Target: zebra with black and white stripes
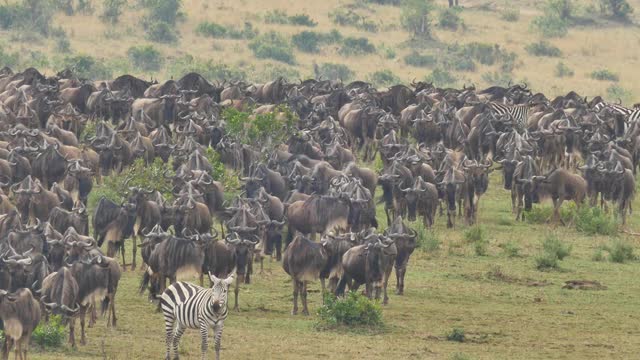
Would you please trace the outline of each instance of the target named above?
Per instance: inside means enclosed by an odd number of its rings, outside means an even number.
[[[200,330],[202,359],[206,359],[206,353],[208,345],[208,329],[213,326],[214,334],[216,360],[219,358],[220,345],[224,322],[228,315],[227,300],[228,290],[234,279],[233,272],[227,279],[218,279],[209,272],[209,276],[214,285],[210,288],[205,288],[184,282],[177,282],[168,287],[160,298],[160,305],[164,316],[166,335],[166,360],[170,359],[172,347],[175,359],[179,359],[178,348],[180,339],[187,328]]]
[[[523,132],[526,128],[530,109],[530,105],[526,104],[516,105],[508,105],[500,103],[494,102],[490,102],[489,105],[496,115],[501,116],[508,115],[513,120],[514,128],[519,132]]]

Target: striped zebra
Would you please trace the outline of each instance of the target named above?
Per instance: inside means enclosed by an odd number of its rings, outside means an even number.
[[[625,107],[618,104],[612,104],[604,102],[599,102],[601,103],[596,104],[593,109],[596,111],[594,112],[600,112],[602,109],[607,108],[611,109],[614,113],[620,114],[626,117],[628,117],[637,110],[633,109],[630,109]]]
[[[195,329],[200,329],[202,358],[206,359],[209,326],[214,328],[214,335],[216,360],[219,358],[220,343],[225,319],[228,315],[227,302],[228,288],[233,281],[234,273],[225,279],[218,279],[209,272],[209,276],[213,284],[212,288],[204,288],[184,282],[177,282],[168,287],[161,296],[160,303],[165,322],[166,338],[166,360],[170,360],[171,348],[173,346],[174,359],[179,359],[178,351],[179,341],[186,328]]]
[[[530,105],[526,104],[516,105],[508,105],[500,103],[494,102],[489,103],[491,109],[499,116],[509,115],[513,122],[516,129],[520,132],[524,131],[526,128],[530,109]]]

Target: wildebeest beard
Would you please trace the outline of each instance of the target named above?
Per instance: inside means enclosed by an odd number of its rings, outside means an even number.
[[[456,191],[457,187],[455,183],[447,183],[446,186],[446,193],[448,208],[451,212],[456,210]]]

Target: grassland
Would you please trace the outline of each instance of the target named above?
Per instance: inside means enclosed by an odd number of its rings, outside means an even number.
[[[640,265],[636,260],[623,264],[593,261],[592,257],[599,247],[613,242],[610,237],[586,236],[570,228],[512,222],[509,193],[503,190],[498,176],[494,175],[487,195],[481,201],[479,218],[489,241],[487,256],[479,256],[463,236],[464,226],[447,231],[443,217],[438,219],[434,232],[441,244],[436,252],[418,248],[410,260],[404,297],[391,295],[390,304],[383,309],[386,330],[379,334],[319,331],[314,328],[315,317],[290,316],[292,286],[279,263],[266,261],[265,274],[256,274],[251,285],[243,285],[240,295],[241,312],[231,314],[224,328],[223,358],[330,359],[451,359],[455,357],[474,359],[634,359],[640,344],[640,334],[637,330],[640,286]],[[125,272],[117,296],[118,328],[108,330],[103,319],[88,332],[88,345],[74,350],[34,353],[37,359],[161,359],[164,353],[162,316],[136,292],[141,273]],[[552,232],[572,247],[571,255],[562,262],[560,270],[542,272],[535,269],[534,259],[541,251],[543,237]],[[199,357],[199,334],[191,330],[183,338],[181,349],[184,358],[194,359]],[[595,280],[606,286],[606,290],[593,291],[561,289],[567,280]],[[447,341],[446,336],[454,327],[463,329],[468,340],[462,343]],[[320,304],[319,283],[311,285],[310,308],[313,315]],[[502,248],[508,243],[519,248],[519,256],[512,257]],[[632,215],[628,229],[639,229],[640,219]],[[627,239],[637,250],[640,243],[634,236]],[[636,200],[633,208],[640,208],[640,201]],[[384,219],[383,210],[379,209],[380,219]]]
[[[363,79],[375,71],[389,69],[406,83],[414,78],[423,79],[434,69],[406,65],[402,58],[416,49],[439,55],[441,46],[454,43],[479,42],[498,45],[503,49],[518,54],[515,70],[507,78],[516,81],[524,81],[537,90],[551,96],[575,90],[586,96],[604,95],[614,82],[593,80],[589,75],[592,71],[605,68],[621,76],[618,84],[624,91],[613,92],[610,97],[622,93],[625,102],[631,102],[634,94],[640,94],[640,74],[635,70],[640,62],[636,49],[640,45],[636,23],[621,23],[600,19],[592,7],[597,1],[575,1],[577,16],[595,18],[596,21],[572,27],[567,36],[549,41],[562,50],[562,58],[530,56],[525,49],[526,45],[543,38],[530,27],[532,19],[541,14],[542,1],[523,0],[490,2],[483,0],[466,0],[461,2],[465,8],[461,13],[465,26],[455,32],[435,27],[434,40],[420,49],[410,41],[410,35],[400,27],[400,8],[357,1],[336,1],[254,0],[228,1],[184,0],[182,11],[184,15],[176,26],[179,36],[178,42],[173,44],[157,44],[145,40],[141,22],[144,11],[135,1],[129,1],[120,22],[116,26],[99,21],[101,2],[93,1],[94,11],[92,15],[76,14],[71,17],[58,12],[53,26],[60,26],[67,33],[72,53],[91,55],[112,66],[115,72],[128,71],[142,76],[160,78],[172,75],[167,65],[160,72],[144,73],[132,67],[127,60],[127,51],[132,45],[151,44],[161,51],[166,65],[185,55],[233,65],[244,70],[249,78],[264,79],[264,74],[276,68],[275,73],[294,70],[302,77],[313,76],[312,63],[343,63],[355,72],[356,78]],[[203,21],[213,21],[222,25],[240,28],[249,21],[261,34],[272,30],[289,37],[304,30],[327,32],[337,28],[344,36],[367,37],[377,48],[376,53],[362,56],[342,56],[335,45],[323,47],[319,53],[308,54],[296,50],[296,64],[291,66],[269,60],[256,60],[244,40],[212,39],[196,34],[196,27]],[[30,61],[29,57],[43,55],[50,60],[69,53],[57,51],[54,39],[31,36],[22,39],[13,32],[2,31],[0,37],[5,49],[19,52],[25,59],[23,65],[43,62]],[[334,9],[354,4],[357,12],[379,27],[379,32],[371,32],[334,24],[327,15]],[[265,23],[263,16],[276,8],[290,14],[306,14],[319,24],[313,28]],[[479,65],[473,72],[456,72],[457,85],[474,83],[478,86],[491,85],[483,75],[499,70],[494,66]],[[573,77],[559,78],[554,76],[555,69],[560,61],[575,72]],[[510,23],[500,16],[506,9],[519,10],[519,20]],[[56,61],[50,61],[43,66],[51,72],[58,70]],[[631,5],[640,10],[640,0],[629,0]],[[446,1],[437,1],[441,6]]]

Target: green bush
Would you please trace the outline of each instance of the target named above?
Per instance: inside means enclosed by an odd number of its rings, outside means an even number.
[[[550,234],[546,236],[546,237],[543,243],[543,249],[545,253],[551,254],[555,256],[558,260],[562,260],[570,255],[572,248],[571,246],[567,245],[560,240],[555,234]]]
[[[504,252],[507,257],[512,258],[520,257],[520,250],[521,250],[519,246],[516,242],[512,241],[508,242],[500,245]]]
[[[633,246],[629,243],[620,239],[616,239],[611,246],[605,248],[609,253],[609,257],[610,261],[618,263],[623,263],[627,261],[631,261],[636,259]]]
[[[65,327],[62,323],[60,316],[53,315],[49,318],[49,322],[47,323],[42,322],[35,328],[32,334],[32,341],[44,348],[57,348],[62,347],[65,339]]]
[[[66,68],[71,69],[78,77],[96,80],[102,80],[112,78],[112,73],[110,69],[106,67],[103,60],[98,60],[89,55],[75,55],[73,56],[65,56],[62,60],[60,68]]]
[[[506,9],[502,11],[500,15],[501,19],[502,19],[509,22],[516,22],[519,20],[520,16],[520,12],[518,8],[515,9],[511,8],[510,9]]]
[[[432,55],[423,55],[414,50],[409,54],[404,57],[404,63],[411,66],[420,67],[431,67],[436,65],[437,59]]]
[[[246,73],[240,68],[224,63],[215,63],[212,59],[204,60],[196,58],[191,55],[185,55],[174,60],[167,65],[167,73],[174,78],[179,78],[190,72],[197,72],[210,81],[237,80],[241,80],[247,77]]]
[[[362,327],[375,329],[383,327],[382,312],[380,305],[364,296],[354,292],[350,292],[343,298],[336,298],[330,294],[326,294],[324,298],[324,304],[318,311],[318,320],[317,327],[320,329],[330,329],[338,327]]]
[[[619,76],[615,73],[614,73],[607,69],[599,69],[601,70],[596,70],[591,73],[590,77],[595,80],[606,81],[613,81],[615,82],[619,81]]]
[[[461,342],[465,342],[466,338],[465,334],[464,329],[460,328],[453,328],[452,331],[446,334],[446,337],[448,341]]]
[[[434,231],[427,230],[425,227],[419,226],[416,231],[417,231],[417,247],[422,249],[428,252],[434,252],[440,250],[441,242],[436,235]]]
[[[274,79],[281,77],[291,82],[296,81],[300,78],[300,72],[293,67],[286,65],[267,63],[262,67],[260,71],[252,75],[251,79],[255,81],[261,82],[265,83]]]
[[[616,235],[618,230],[618,225],[614,218],[604,213],[600,208],[594,207],[593,208],[584,206],[579,210],[577,211],[575,220],[576,228],[579,231],[590,235],[594,235],[598,234],[603,235]]]
[[[484,228],[484,227],[478,225],[467,228],[463,233],[463,236],[466,241],[470,243],[481,241],[486,239],[486,232]]]
[[[171,25],[175,25],[178,18],[183,15],[180,10],[182,6],[182,0],[140,0],[142,4],[149,12],[148,18],[154,21],[165,23]]]
[[[472,59],[468,57],[450,56],[446,56],[441,59],[442,65],[445,69],[455,71],[476,71],[476,64]]]
[[[508,87],[513,81],[511,74],[500,71],[488,71],[490,72],[483,73],[481,77],[483,81],[489,84],[497,86],[503,86]]]
[[[532,23],[532,27],[539,32],[544,36],[550,38],[557,38],[566,36],[568,32],[568,28],[569,24],[568,21],[557,16],[548,14],[541,16],[535,18]]]
[[[358,38],[352,37],[346,37],[343,41],[342,45],[339,51],[340,54],[347,56],[361,55],[366,54],[375,53],[375,46],[369,42],[367,38],[362,37]]]
[[[602,262],[606,260],[606,257],[602,248],[598,248],[594,253],[592,256],[592,260],[598,262]]]
[[[243,143],[252,144],[259,144],[263,146],[268,146],[285,142],[295,127],[296,119],[292,112],[284,106],[280,106],[276,112],[256,115],[253,121],[250,117],[251,113],[243,112],[231,107],[224,110],[223,117],[226,122],[226,133],[240,139]],[[278,111],[286,114],[284,118],[277,116]]]
[[[209,146],[206,150],[205,156],[209,162],[212,166],[213,170],[213,174],[210,174],[215,181],[223,181],[225,178],[226,168],[220,159],[220,154],[210,147]],[[229,185],[225,182],[222,183],[227,186]]]
[[[630,16],[634,10],[632,6],[625,0],[600,0],[600,9],[602,14],[606,16],[611,17],[618,20],[628,21]]]
[[[455,31],[460,28],[464,28],[464,22],[460,16],[461,8],[459,7],[455,7],[451,8],[445,8],[440,11],[438,18],[438,23],[441,28],[447,29]]]
[[[245,22],[244,28],[241,30],[228,26],[226,27],[215,22],[203,21],[196,26],[196,32],[200,35],[214,38],[231,39],[253,39],[258,33],[257,31],[250,22]]]
[[[292,43],[298,50],[309,53],[315,53],[320,51],[320,46],[324,44],[325,38],[321,33],[310,31],[304,31],[297,34],[292,37]]]
[[[607,97],[611,99],[620,99],[622,102],[629,103],[633,101],[633,93],[629,90],[628,90],[617,84],[615,84],[610,86],[606,89]]]
[[[379,30],[379,26],[374,22],[359,14],[351,9],[337,8],[329,13],[329,19],[335,24],[342,26],[349,26],[354,27],[360,30],[371,32],[376,32]]]
[[[574,75],[574,71],[565,64],[563,62],[559,62],[556,66],[554,74],[555,76],[560,78],[569,77],[573,77]]]
[[[525,218],[528,223],[533,224],[543,224],[547,222],[551,217],[553,213],[553,209],[549,207],[534,206],[529,212],[525,212]]]
[[[164,172],[168,170],[167,176],[170,176],[172,171],[160,158],[156,158],[154,163],[146,165],[143,158],[138,158],[132,165],[124,170],[119,174],[113,174],[109,176],[103,177],[103,184],[95,186],[93,191],[89,194],[88,204],[90,209],[95,209],[95,207],[102,196],[119,204],[126,200],[127,194],[125,193],[128,187],[139,187],[158,191],[169,201],[173,199],[173,195],[172,190],[173,186],[170,180],[165,176]]]
[[[441,68],[437,67],[425,78],[426,82],[434,84],[436,86],[442,87],[453,86],[457,82],[457,78],[449,72]]]
[[[150,71],[157,71],[161,68],[163,63],[163,59],[160,51],[151,45],[147,45],[143,46],[136,46],[130,47],[127,51],[127,55],[133,66],[143,71],[149,72]]]
[[[53,1],[47,0],[42,1],[24,1],[10,4],[7,0],[4,5],[0,5],[0,28],[19,30],[23,33],[26,32],[31,32],[46,36],[50,35],[51,26],[53,21],[54,14],[56,10],[56,5]]]
[[[551,254],[544,252],[543,253],[539,255],[535,258],[536,268],[541,271],[546,270],[557,269],[559,266],[558,262],[558,258],[552,254]]]
[[[19,65],[20,57],[18,52],[16,52],[10,53],[8,47],[4,44],[0,44],[0,62],[1,66],[4,66],[15,67]]]
[[[561,57],[562,53],[559,48],[546,41],[543,40],[538,42],[527,45],[525,49],[530,55],[543,57]]]
[[[262,59],[271,59],[293,65],[296,61],[291,45],[283,36],[273,31],[268,32],[257,37],[249,43],[249,47],[257,58]]]
[[[396,58],[396,51],[391,47],[387,46],[383,44],[384,45],[379,46],[379,49],[383,56],[387,59],[392,59]]]
[[[162,43],[173,43],[177,41],[178,37],[177,33],[172,25],[166,22],[151,20],[147,20],[142,22],[143,23],[146,34],[147,39],[151,41]]]
[[[349,81],[354,78],[355,74],[347,65],[334,63],[321,63],[315,70],[316,74],[314,75],[318,78],[321,77],[325,79],[334,80],[341,80],[345,82]]]
[[[402,2],[401,17],[401,22],[404,28],[413,34],[414,38],[421,39],[430,39],[432,34],[431,29],[431,14],[434,8],[434,4],[432,0],[406,0]]]
[[[313,27],[317,26],[317,22],[314,21],[309,15],[305,14],[297,14],[290,16],[284,11],[278,9],[267,12],[263,17],[265,22],[272,24],[293,25]]]
[[[103,22],[113,24],[117,24],[123,11],[123,7],[127,4],[126,0],[103,0],[103,8],[101,13],[99,17]]]
[[[375,72],[368,75],[367,77],[367,81],[377,86],[382,87],[389,87],[401,83],[401,79],[390,70],[385,69],[383,70],[379,70]]]

